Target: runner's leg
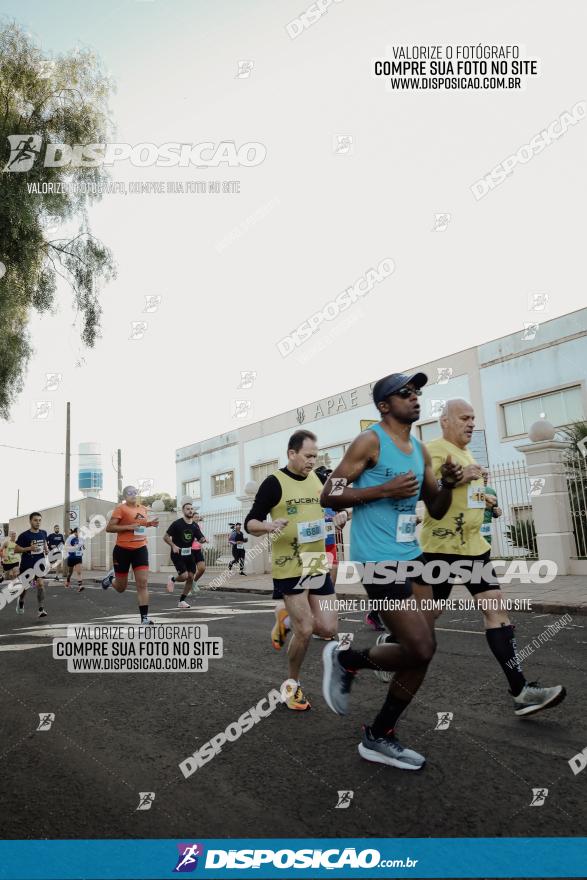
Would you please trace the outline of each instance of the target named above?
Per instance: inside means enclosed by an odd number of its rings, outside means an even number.
[[[141,618],[141,623],[145,623],[150,622],[148,616],[149,595],[148,590],[148,566],[141,565],[133,569],[136,584],[138,605]]]
[[[292,636],[288,650],[288,677],[299,682],[299,674],[313,630],[313,616],[308,597],[308,592],[304,591],[296,594],[286,594],[283,600],[291,622]]]
[[[313,617],[313,633],[325,639],[331,639],[337,636],[338,614],[334,605],[335,594],[321,596],[309,591],[309,602]]]

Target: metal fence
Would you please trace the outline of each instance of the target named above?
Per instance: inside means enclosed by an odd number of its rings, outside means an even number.
[[[587,460],[577,453],[569,452],[565,462],[565,466],[572,522],[576,545],[577,558],[587,558]]]
[[[208,543],[202,545],[202,549],[207,568],[221,569],[226,568],[228,562],[232,560],[232,550],[228,540],[233,525],[237,522],[244,523],[245,517],[248,513],[250,508],[238,508],[225,511],[217,511],[203,514],[198,523]]]
[[[538,559],[536,536],[532,512],[532,494],[540,492],[540,486],[535,486],[528,475],[525,460],[493,465],[489,470],[488,485],[495,490],[502,515],[491,520],[492,557],[502,559]],[[204,513],[199,525],[210,544],[202,545],[207,568],[224,569],[233,556],[228,540],[232,525],[239,520],[242,524],[250,508],[237,508],[233,510]],[[568,466],[569,493],[579,556],[585,556],[587,547],[587,466],[584,460],[577,457]],[[351,523],[343,531],[337,530],[337,542],[339,559],[344,559],[348,554]],[[268,541],[268,552],[270,555],[270,545]]]
[[[537,544],[531,502],[532,492],[537,491],[530,480],[524,461],[516,461],[492,466],[489,470],[488,486],[492,487],[496,493],[499,507],[503,516],[491,520],[492,554],[494,558],[510,559],[519,558],[537,558]]]

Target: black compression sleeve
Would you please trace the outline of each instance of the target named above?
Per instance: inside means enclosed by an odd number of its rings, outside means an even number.
[[[278,504],[281,499],[282,492],[281,485],[278,480],[274,475],[269,475],[261,484],[255,497],[252,507],[245,520],[244,527],[245,531],[248,531],[247,524],[252,519],[262,521],[266,520],[271,510]]]

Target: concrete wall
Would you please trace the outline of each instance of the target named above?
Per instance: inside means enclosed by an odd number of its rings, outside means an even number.
[[[72,499],[71,505],[79,505],[80,513],[80,526],[87,526],[93,516],[99,514],[107,518],[118,502],[92,497]],[[86,551],[84,555],[83,566],[84,570],[103,567],[106,542],[106,535],[104,532],[86,540]],[[42,522],[41,526],[48,534],[53,531],[53,526],[58,523],[62,531],[64,505],[62,504],[39,510],[42,516]],[[18,535],[29,528],[29,516],[32,510],[10,520],[9,525],[9,530],[15,530]],[[66,533],[65,538],[69,537]]]

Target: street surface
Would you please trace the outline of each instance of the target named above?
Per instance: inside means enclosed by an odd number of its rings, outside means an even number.
[[[343,719],[330,712],[321,695],[321,655],[324,643],[313,639],[301,681],[314,706],[310,712],[296,714],[280,706],[186,779],[177,765],[258,702],[287,678],[285,651],[274,653],[268,637],[273,620],[273,600],[252,594],[201,591],[189,613],[176,609],[178,595],[171,597],[158,585],[152,592],[150,612],[157,623],[207,622],[210,635],[224,639],[224,657],[210,662],[208,672],[68,674],[65,661],[52,659],[51,641],[69,624],[137,624],[136,593],[121,594],[92,585],[81,594],[52,583],[47,590],[48,618],[37,620],[36,597],[28,594],[24,615],[16,616],[13,602],[0,611],[0,805],[4,838],[75,838],[352,837],[585,836],[587,771],[574,775],[567,761],[587,746],[585,707],[587,619],[579,616],[525,662],[528,679],[567,685],[568,697],[561,706],[524,721],[514,716],[504,677],[488,649],[479,615],[447,613],[439,623],[438,650],[423,688],[399,725],[400,740],[426,755],[428,763],[421,772],[411,773],[365,762],[357,754],[361,722],[375,717],[386,687],[367,671],[360,674],[351,694],[351,714]],[[518,651],[527,645],[558,618],[552,615],[520,614],[516,616]],[[376,638],[355,612],[342,621],[338,631],[354,633],[354,646],[368,646]],[[56,714],[49,730],[37,731],[40,713]],[[140,792],[155,793],[150,809],[137,810]],[[549,789],[542,806],[531,806],[534,789]],[[454,713],[447,729],[437,731],[438,713]],[[340,792],[354,792],[348,808],[336,808]]]

